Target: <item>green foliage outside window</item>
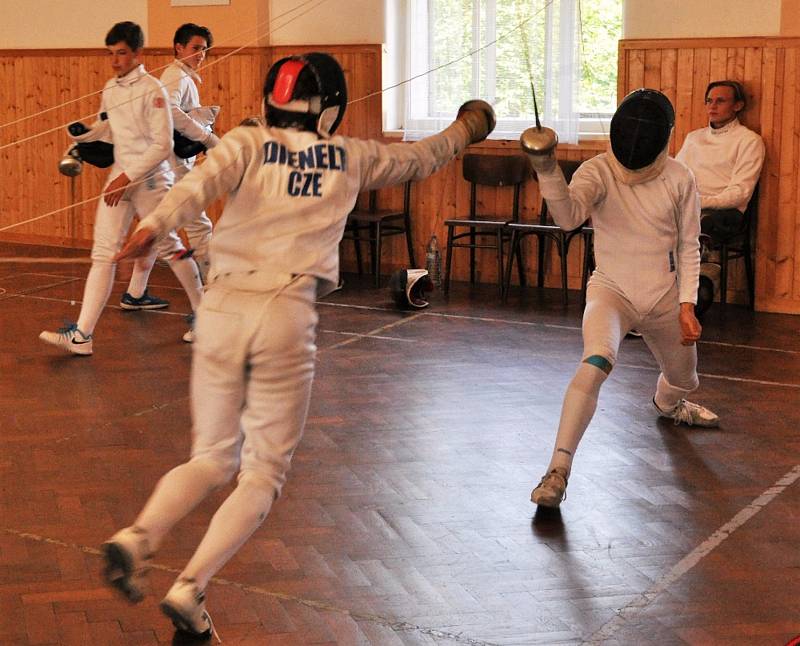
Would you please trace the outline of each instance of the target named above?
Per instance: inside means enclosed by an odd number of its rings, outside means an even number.
[[[535,86],[540,107],[545,99],[544,74],[546,38],[545,8],[552,0],[428,0],[430,68],[443,65],[497,38],[494,54],[494,84],[487,83],[491,51],[483,50],[431,74],[429,115],[435,116],[452,114],[463,101],[476,95],[491,99],[500,118],[529,118],[533,113],[531,77]],[[577,41],[580,69],[578,100],[578,111],[588,115],[613,113],[616,105],[617,63],[617,43],[621,37],[622,15],[622,0],[579,0]],[[486,2],[493,2],[495,12],[495,29],[493,34],[486,29]],[[481,2],[478,21],[473,20],[473,2]],[[558,38],[558,12],[554,11],[553,37]],[[475,27],[479,30],[478,39],[472,38]]]

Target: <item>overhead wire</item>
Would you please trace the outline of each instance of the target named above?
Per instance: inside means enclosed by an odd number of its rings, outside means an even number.
[[[265,22],[271,22],[277,18],[282,17],[309,4],[316,3],[306,11],[298,14],[277,27],[265,33],[258,34],[254,39],[211,61],[202,67],[207,70],[264,38],[272,35],[281,29],[316,9],[329,0],[305,0],[301,5]],[[7,143],[0,144],[0,150],[15,146],[51,133],[61,130],[71,123],[96,116],[96,111],[59,125]],[[102,89],[77,98],[72,99],[29,116],[23,117],[12,122],[0,125],[0,129],[60,108],[70,104],[102,93]],[[131,98],[108,107],[106,111],[114,110],[137,99]],[[153,72],[164,69],[169,66],[171,62],[163,66],[154,69]],[[153,89],[151,93],[159,90]]]
[[[473,56],[503,40],[522,29],[531,21],[553,4],[556,0],[547,0],[538,11],[523,20],[515,26],[479,47],[471,50],[463,55],[408,78],[402,81],[348,102],[348,106],[374,97],[455,64],[469,57]],[[25,220],[0,227],[1,232],[40,220],[89,203],[101,198],[106,195],[106,191],[85,200],[52,210]],[[308,0],[300,7],[314,2],[318,3],[307,11],[297,15],[268,34],[259,35],[259,39],[271,34],[293,22],[322,4],[328,0]],[[127,189],[142,183],[148,178],[144,178],[128,184]],[[531,85],[533,89],[533,82],[529,60],[527,61]],[[247,46],[246,45],[225,55],[227,57]],[[168,170],[158,171],[162,174],[175,169],[171,166]],[[583,34],[582,22],[580,28],[582,42]],[[291,12],[284,12],[281,16],[285,15]],[[213,62],[221,62],[221,58]],[[0,146],[1,150],[8,146]],[[579,9],[579,23],[580,21],[580,7]],[[538,109],[537,112],[537,125],[538,123]]]

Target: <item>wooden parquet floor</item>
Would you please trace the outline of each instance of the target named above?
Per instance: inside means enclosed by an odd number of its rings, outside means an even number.
[[[208,588],[208,606],[224,644],[447,646],[591,644],[783,645],[800,631],[800,317],[751,313],[737,306],[710,311],[700,352],[701,387],[695,398],[718,412],[724,422],[719,430],[684,429],[656,419],[650,401],[658,370],[641,340],[627,339],[577,456],[566,502],[560,514],[538,515],[528,496],[548,461],[564,391],[580,356],[580,309],[560,307],[559,293],[515,292],[506,306],[499,303],[494,289],[456,285],[448,302],[434,296],[430,310],[402,314],[366,279],[348,275],[346,287],[320,304],[317,373],[308,425],[282,497],[263,526]],[[162,473],[186,458],[189,446],[187,380],[192,348],[180,341],[188,305],[169,272],[158,266],[151,279],[152,291],[173,300],[169,311],[125,314],[116,308],[124,284],[118,283],[97,331],[93,358],[63,356],[37,341],[38,333],[77,315],[86,266],[0,264],[0,645],[146,645],[182,643],[156,605],[198,542],[226,490],[213,496],[178,526],[156,557],[151,594],[141,605],[130,606],[102,585],[98,547],[115,529],[130,523]],[[53,252],[29,247],[0,245],[0,254]]]

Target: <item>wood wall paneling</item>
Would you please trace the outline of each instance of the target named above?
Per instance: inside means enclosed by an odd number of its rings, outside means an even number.
[[[627,40],[619,42],[619,97],[640,86],[661,88],[676,105],[676,126],[671,151],[677,152],[687,133],[706,124],[703,96],[707,82],[726,76],[744,81],[751,102],[742,122],[764,136],[768,157],[762,177],[757,239],[756,284],[757,309],[800,313],[800,186],[797,180],[800,152],[800,102],[798,82],[800,38],[722,38],[704,39]],[[110,74],[103,50],[63,50],[57,56],[48,50],[0,51],[0,125],[98,91]],[[71,205],[70,180],[57,173],[57,164],[69,141],[61,128],[54,132],[0,151],[3,170],[0,188],[0,228]],[[209,56],[200,90],[204,103],[222,105],[218,127],[221,133],[235,126],[243,117],[260,113],[261,83],[271,63],[284,55],[316,48],[282,46],[244,49],[233,54],[219,49]],[[340,132],[353,136],[381,138],[381,47],[377,45],[326,46],[343,63],[351,100],[374,95],[350,105]],[[421,264],[429,237],[435,232],[443,248],[445,239],[443,219],[467,212],[469,188],[461,176],[461,161],[457,160],[413,188],[412,203],[415,251]],[[89,247],[95,205],[91,203],[0,233],[0,239]],[[94,114],[100,98],[96,94],[0,130],[0,145]],[[106,172],[87,166],[75,183],[78,202],[99,195]],[[384,274],[407,264],[403,242],[397,236],[388,242],[384,258]],[[511,207],[502,189],[485,189],[478,199],[488,213],[500,214]],[[606,149],[603,141],[560,147],[559,157],[584,160]],[[524,188],[522,217],[533,219],[538,212],[540,198],[534,181]],[[517,154],[517,141],[488,141],[472,148],[483,154]],[[483,283],[496,281],[495,259],[487,252],[479,254],[478,277]],[[581,247],[576,240],[569,259],[569,285],[579,287]],[[740,267],[732,272],[729,299],[744,299],[744,280]],[[150,70],[170,61],[170,50],[148,50],[145,63]],[[467,253],[455,253],[453,278],[460,281],[467,278]],[[399,207],[403,195],[397,187],[380,192],[379,203]],[[560,285],[559,268],[550,250],[545,285]],[[343,269],[354,270],[352,246],[343,248]],[[524,251],[530,260],[536,255],[536,240],[526,239]],[[529,281],[536,280],[534,263],[526,262]],[[212,219],[219,216],[220,206],[211,209]]]
[[[718,38],[713,39],[628,40],[620,42],[618,84],[621,96],[645,83],[662,90],[673,100],[676,108],[676,127],[671,149],[678,151],[689,131],[707,125],[707,119],[703,103],[705,88],[710,81],[731,78],[743,82],[748,94],[748,108],[741,118],[743,123],[763,136],[766,147],[766,160],[760,183],[760,194],[756,240],[756,308],[765,311],[800,313],[800,183],[797,176],[800,163],[800,38]],[[729,300],[744,301],[746,283],[741,260],[732,269],[729,288]]]

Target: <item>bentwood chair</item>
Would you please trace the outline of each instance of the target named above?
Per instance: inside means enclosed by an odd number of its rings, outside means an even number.
[[[466,217],[444,220],[447,231],[447,247],[444,286],[444,292],[448,293],[452,267],[452,251],[457,248],[469,249],[470,284],[475,284],[477,249],[494,249],[497,257],[497,280],[501,296],[503,292],[503,252],[509,238],[507,223],[518,221],[521,189],[529,174],[528,158],[520,154],[510,155],[486,155],[466,154],[463,159],[463,177],[470,183],[470,196],[469,211]],[[513,190],[513,199],[510,213],[488,215],[479,213],[478,202],[478,194],[482,187],[495,187]],[[520,272],[520,280],[524,280],[524,276]]]
[[[371,266],[375,287],[379,287],[381,278],[380,268],[384,238],[404,234],[409,260],[409,267],[415,267],[415,261],[411,229],[410,199],[412,181],[407,181],[403,188],[403,205],[401,209],[382,209],[378,207],[378,190],[369,191],[366,208],[355,208],[349,215],[342,240],[353,240],[358,272],[363,273],[362,266],[361,243],[369,243]]]
[[[512,222],[507,226],[511,233],[511,240],[504,282],[504,298],[506,298],[509,290],[513,262],[516,255],[521,273],[525,273],[522,264],[521,242],[524,238],[530,236],[536,236],[538,242],[537,247],[538,254],[537,283],[539,288],[544,287],[545,263],[549,243],[553,243],[559,256],[562,288],[562,302],[566,305],[568,301],[567,264],[568,253],[571,241],[581,232],[580,228],[570,231],[565,231],[558,226],[549,215],[546,201],[542,199],[540,214],[538,222]],[[559,160],[559,165],[568,184],[581,162],[577,161]]]

